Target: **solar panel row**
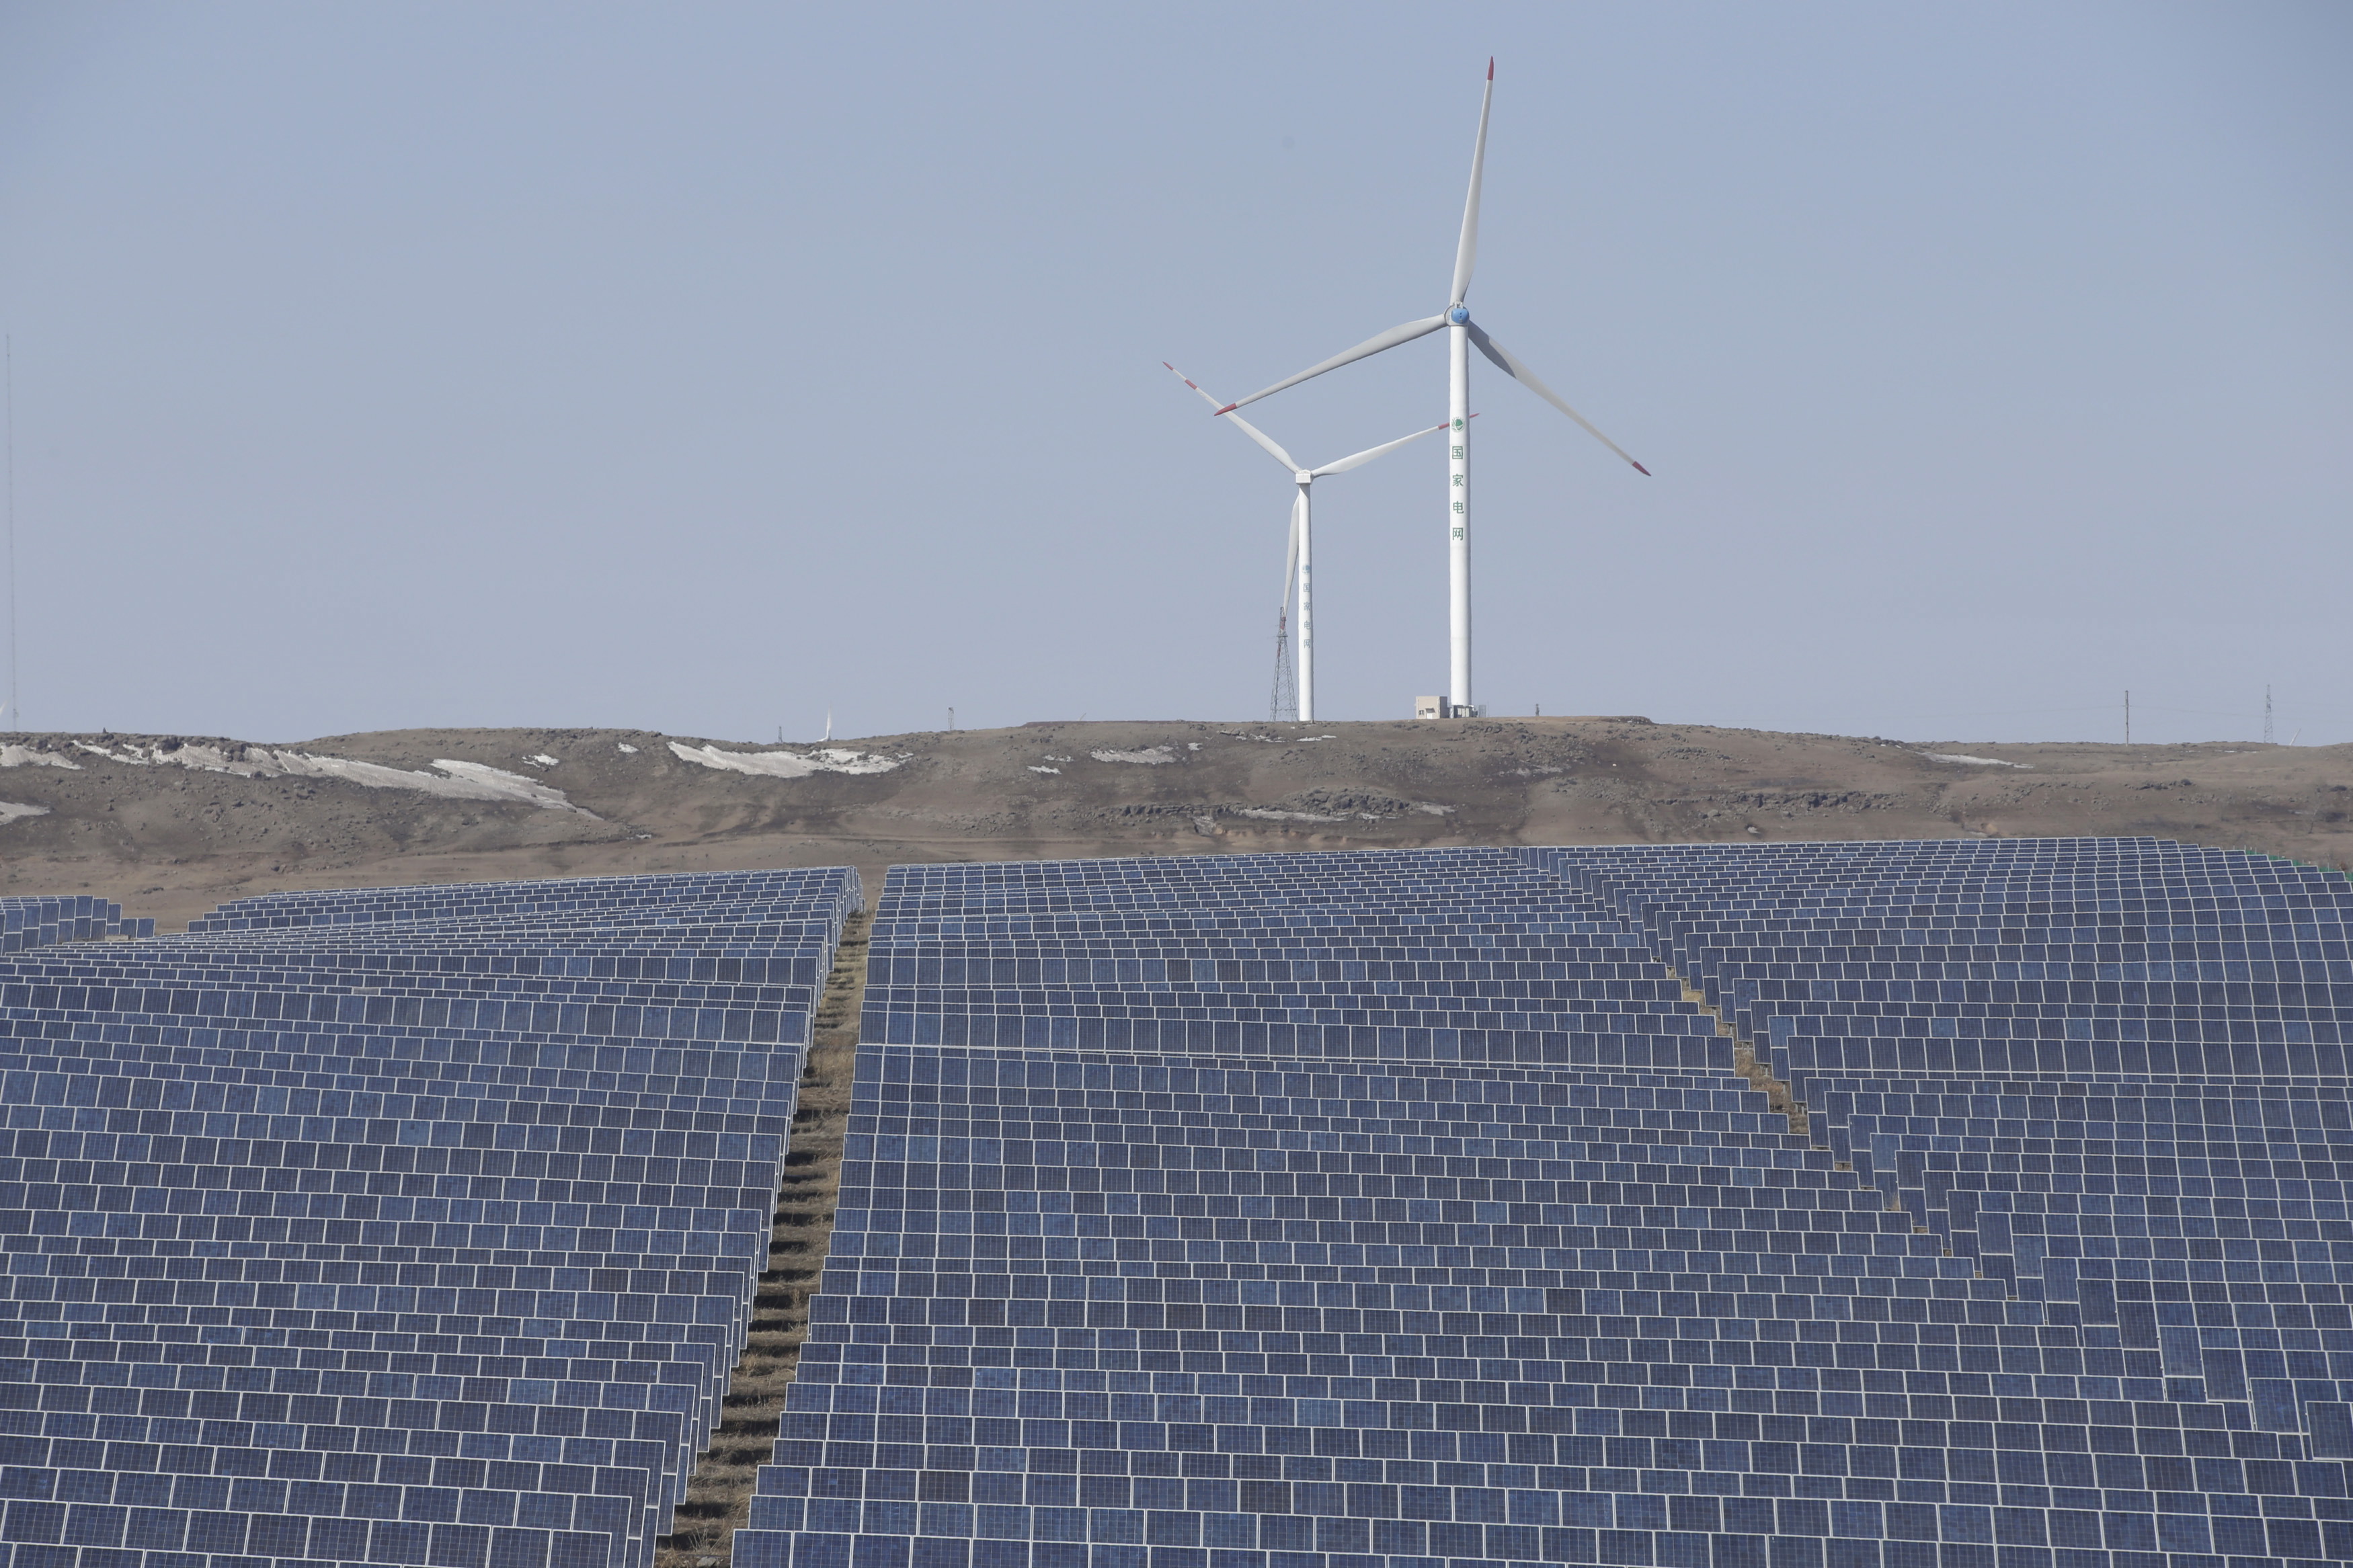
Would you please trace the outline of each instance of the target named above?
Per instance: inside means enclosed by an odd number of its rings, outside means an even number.
[[[1902,1568],[2104,1568],[2353,1559],[2353,1327],[2344,1293],[2353,1258],[2337,1156],[2349,1124],[2336,1037],[2346,883],[2253,857],[2114,840],[1345,854],[894,868],[874,922],[868,1005],[834,1243],[777,1447],[735,1551],[738,1568],[1431,1568],[1567,1563]],[[1701,985],[1809,1101],[1810,1138],[1770,1110],[1684,983]],[[2197,999],[2126,989],[2123,964],[2222,963]],[[2272,973],[2231,974],[2260,925]]]
[[[153,920],[124,920],[119,905],[86,895],[0,898],[0,954],[66,942],[153,935]]]
[[[15,1568],[192,1568],[379,1562],[467,1568],[612,1568],[646,1563],[710,1431],[749,1321],[813,1005],[843,919],[860,905],[855,872],[822,870],[274,895],[226,905],[190,936],[44,949],[0,963],[0,1239],[10,1264],[0,1315],[0,1527]]]

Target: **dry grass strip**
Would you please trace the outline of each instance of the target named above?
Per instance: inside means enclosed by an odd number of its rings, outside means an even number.
[[[1670,963],[1667,973],[1683,986],[1683,998],[1715,1017],[1718,1037],[1730,1037],[1734,1043],[1734,1069],[1767,1095],[1769,1107],[1789,1118],[1792,1132],[1810,1140],[1808,1107],[1793,1099],[1787,1084],[1774,1077],[1769,1065],[1758,1058],[1752,1042],[1740,1038],[1735,1027],[1719,1008],[1708,1002],[1704,992],[1694,987]]]
[[[716,1568],[728,1563],[733,1531],[746,1525],[756,1470],[769,1457],[807,1328],[808,1306],[827,1257],[838,1194],[864,984],[871,914],[860,913],[848,922],[818,1008],[775,1216],[768,1268],[760,1277],[746,1346],[732,1377],[720,1427],[690,1479],[686,1500],[676,1509],[672,1533],[657,1541],[655,1568]]]
[[[1808,1106],[1792,1099],[1788,1084],[1774,1077],[1769,1066],[1759,1059],[1751,1042],[1740,1038],[1720,1010],[1706,1001],[1704,994],[1690,985],[1671,964],[1668,971],[1683,986],[1684,999],[1715,1016],[1718,1035],[1734,1038],[1734,1068],[1767,1095],[1770,1108],[1788,1115],[1793,1132],[1811,1142]],[[1886,1205],[1891,1212],[1905,1212],[1900,1198],[1891,1195]],[[1928,1235],[1930,1228],[1915,1224],[1915,1234]],[[1838,1161],[1837,1169],[1852,1170],[1851,1163]],[[1944,1256],[1952,1256],[1948,1246]]]

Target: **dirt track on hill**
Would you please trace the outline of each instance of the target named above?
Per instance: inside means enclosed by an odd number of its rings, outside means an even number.
[[[0,735],[0,803],[47,810],[0,823],[0,893],[95,892],[172,931],[223,900],[281,889],[812,864],[856,864],[874,892],[892,862],[1485,844],[2147,834],[2340,866],[2353,862],[2353,746],[1917,743],[1609,720],[1549,718],[1285,725],[1168,721],[1042,723],[1004,730],[917,733],[833,742],[837,755],[878,771],[764,777],[715,768],[678,750],[806,759],[820,747],[703,741],[608,729],[406,731],[322,738],[262,752],[217,737]],[[268,772],[267,758],[292,752],[430,773],[440,759],[495,769],[578,810]],[[234,767],[264,759],[255,775],[182,764],[189,757]]]

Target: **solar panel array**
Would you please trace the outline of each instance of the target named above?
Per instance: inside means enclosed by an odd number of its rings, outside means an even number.
[[[124,920],[119,905],[87,895],[0,898],[0,954],[64,942],[153,935],[154,921],[151,919]]]
[[[2353,1322],[2348,1321],[2347,1085],[2334,1046],[2348,994],[2343,878],[2147,840],[1926,844],[1369,853],[894,868],[879,906],[837,1229],[778,1441],[734,1549],[734,1568],[1434,1568],[1587,1563],[1742,1568],[2115,1568],[2353,1560]],[[1685,979],[1739,1020],[1813,1109],[1806,1137],[1767,1107]]]
[[[0,1319],[0,1531],[13,1568],[266,1568],[368,1563],[455,1568],[643,1568],[709,1433],[747,1330],[813,1008],[844,919],[861,905],[856,873],[833,869],[277,894],[225,904],[189,935],[45,948],[0,961],[0,1234],[10,1268]]]

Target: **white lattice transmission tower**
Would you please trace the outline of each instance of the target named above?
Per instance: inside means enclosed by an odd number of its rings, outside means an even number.
[[[1294,664],[1290,655],[1287,606],[1278,618],[1278,629],[1275,638],[1274,670],[1270,707],[1270,720],[1273,722],[1293,722],[1299,720],[1299,705]]]

